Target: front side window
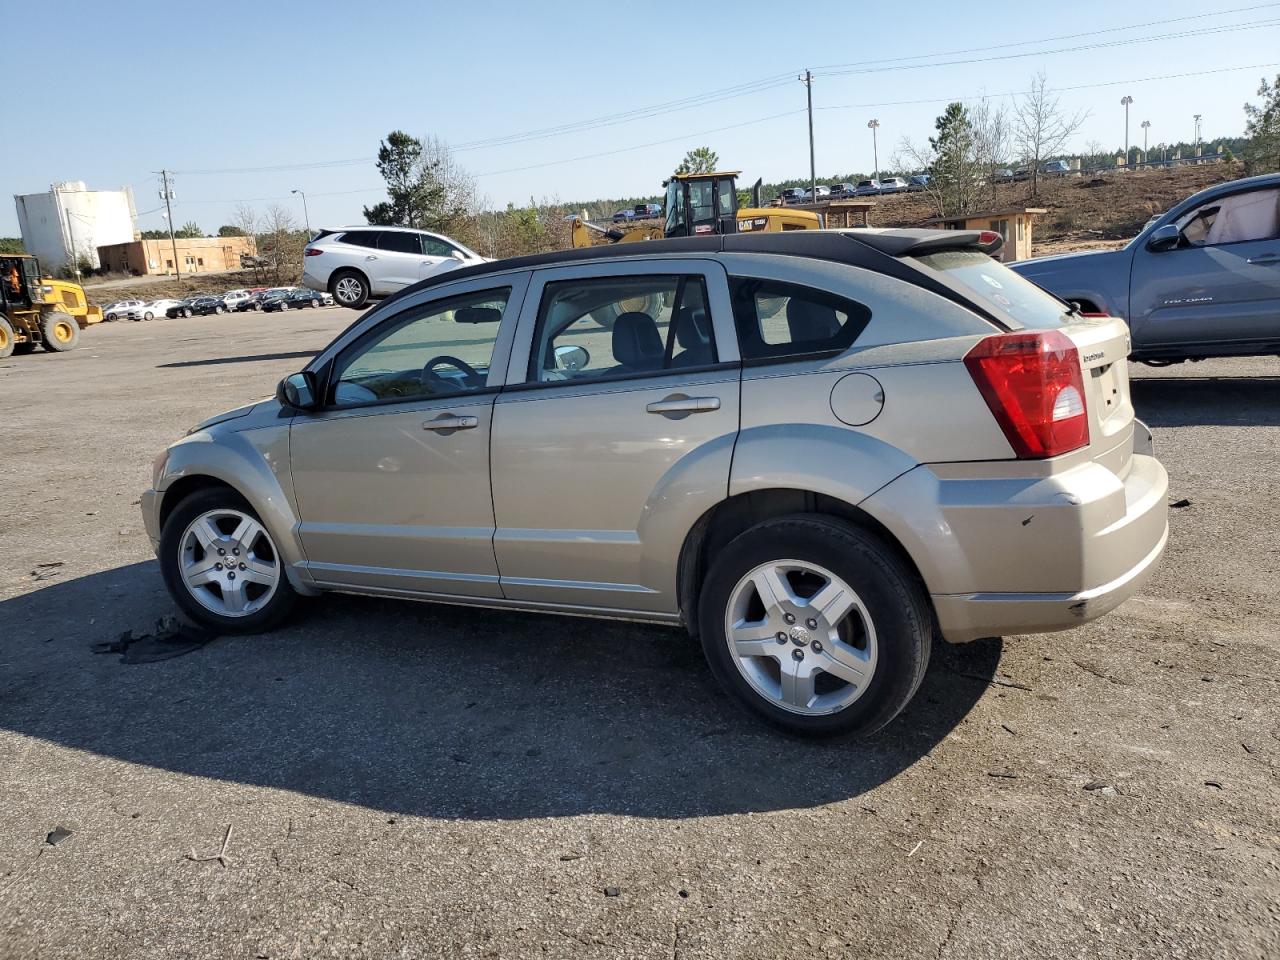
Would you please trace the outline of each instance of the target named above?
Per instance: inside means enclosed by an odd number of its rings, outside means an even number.
[[[452,257],[456,256],[458,252],[451,246],[438,238],[424,235],[421,238],[422,252],[429,256],[448,257]]]
[[[555,282],[546,285],[540,306],[528,379],[535,383],[570,382],[651,374],[670,370],[709,366],[717,362],[704,279],[699,276],[641,276]]]
[[[332,404],[339,407],[405,399],[426,399],[470,393],[485,389],[495,344],[511,288],[501,288],[437,301],[406,310],[376,329],[372,337],[359,342],[339,359],[335,371]]]
[[[842,351],[851,346],[870,321],[872,311],[863,304],[810,287],[752,278],[732,278],[731,293],[741,353],[744,360],[764,360]]]
[[[1230,195],[1203,205],[1181,219],[1179,225],[1182,231],[1182,243],[1186,246],[1207,246],[1229,243],[1268,240],[1280,237],[1280,189],[1264,189]]]

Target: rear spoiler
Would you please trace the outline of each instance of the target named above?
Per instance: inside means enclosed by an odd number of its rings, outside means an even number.
[[[915,256],[947,250],[976,250],[991,256],[1003,246],[1004,238],[999,232],[991,230],[912,229],[908,230],[895,230],[890,233],[878,233],[874,231],[858,230],[855,239],[885,254],[896,257]]]

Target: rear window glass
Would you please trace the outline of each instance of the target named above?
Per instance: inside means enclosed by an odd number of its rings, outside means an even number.
[[[960,284],[980,302],[1011,316],[1028,329],[1051,329],[1061,327],[1068,322],[1067,308],[1063,303],[1036,285],[985,254],[975,250],[951,250],[925,254],[915,258],[920,264],[945,274],[951,280]]]
[[[374,231],[348,231],[341,237],[341,241],[348,244],[372,248],[378,247],[378,233]]]
[[[871,319],[871,311],[865,305],[830,293],[803,286],[759,279],[731,278],[731,297],[742,357],[747,361],[775,359],[843,351],[853,344]]]
[[[421,245],[417,234],[394,231],[388,231],[380,233],[379,248],[383,250],[417,255],[421,255]]]

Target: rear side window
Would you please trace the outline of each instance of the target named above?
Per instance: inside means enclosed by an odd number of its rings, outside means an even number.
[[[861,303],[810,287],[753,278],[731,278],[730,288],[741,353],[744,360],[763,360],[842,352],[854,343],[871,319],[871,310]]]
[[[342,235],[341,240],[344,243],[362,247],[377,248],[378,244],[378,231],[349,231]]]
[[[1007,314],[1029,329],[1052,329],[1064,326],[1070,319],[1063,303],[1030,281],[980,251],[972,250],[950,250],[925,254],[915,258],[922,265],[945,274],[947,278],[965,288],[977,301]]]
[[[380,234],[379,248],[385,251],[421,255],[421,248],[418,235],[412,233],[393,231],[387,231]]]

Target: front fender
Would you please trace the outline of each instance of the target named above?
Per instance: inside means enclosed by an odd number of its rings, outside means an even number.
[[[299,523],[289,477],[289,420],[282,419],[269,425],[240,430],[215,428],[197,431],[169,447],[167,463],[155,486],[154,509],[158,518],[167,509],[165,501],[169,491],[186,478],[206,477],[223,482],[244,496],[259,516],[279,549],[292,584],[303,593],[316,593],[305,573],[305,555],[298,534]]]

